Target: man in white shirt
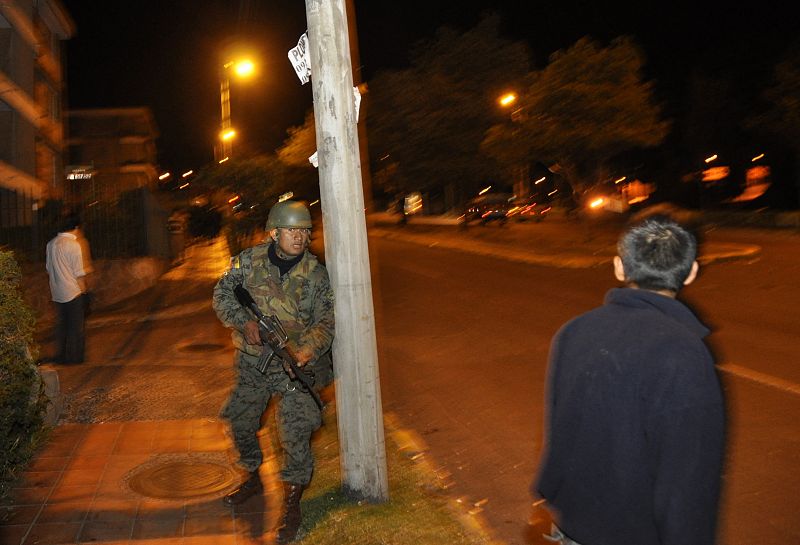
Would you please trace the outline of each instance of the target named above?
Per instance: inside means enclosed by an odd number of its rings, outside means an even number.
[[[69,364],[84,362],[85,341],[84,324],[87,297],[86,275],[92,270],[88,253],[88,244],[85,239],[79,240],[80,232],[80,219],[74,215],[66,218],[63,227],[55,237],[48,242],[46,250],[46,266],[52,298],[57,309],[56,344],[55,362]]]

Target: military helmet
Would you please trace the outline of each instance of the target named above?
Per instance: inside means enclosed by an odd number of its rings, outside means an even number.
[[[269,230],[276,228],[312,228],[312,222],[309,210],[302,202],[286,200],[275,204],[271,209],[268,216],[266,228]]]

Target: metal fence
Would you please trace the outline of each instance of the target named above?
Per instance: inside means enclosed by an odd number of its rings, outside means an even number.
[[[96,259],[114,259],[147,256],[170,258],[170,252],[167,225],[168,214],[147,189],[140,188],[120,194],[117,199],[105,201],[95,200],[88,201],[75,194],[67,194],[64,199],[47,201],[42,206],[31,194],[0,190],[0,245],[14,250],[18,260],[37,262],[44,260],[46,243],[58,232],[65,215],[76,212],[81,218],[83,232],[90,245],[92,257]]]

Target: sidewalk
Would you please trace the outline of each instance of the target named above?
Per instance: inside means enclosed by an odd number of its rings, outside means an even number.
[[[233,445],[227,436],[225,423],[215,418],[133,421],[82,424],[64,423],[57,425],[0,512],[0,541],[3,545],[81,543],[164,545],[170,544],[215,545],[263,543],[261,536],[275,525],[278,505],[268,498],[281,499],[271,458],[262,468],[267,493],[233,509],[222,505],[220,498],[237,485],[241,477],[234,468]],[[165,274],[151,291],[90,315],[86,323],[89,330],[114,324],[166,320],[210,309],[210,287],[228,265],[229,256],[223,239],[209,245],[192,247],[185,261]],[[91,347],[83,372],[97,373],[110,362],[93,360]],[[56,366],[59,372],[74,371]]]

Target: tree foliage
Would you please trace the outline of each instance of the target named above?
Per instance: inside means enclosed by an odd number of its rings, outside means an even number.
[[[310,168],[309,157],[314,154],[317,148],[316,144],[315,123],[313,108],[307,112],[304,121],[303,125],[288,128],[287,137],[283,145],[277,151],[277,158],[288,166]]]
[[[515,121],[493,126],[487,133],[483,145],[484,150],[506,166],[523,161],[538,160],[548,164],[558,164],[571,185],[579,188],[600,181],[604,165],[616,155],[634,148],[652,147],[660,144],[668,132],[669,124],[661,119],[661,108],[653,102],[653,83],[644,81],[641,75],[644,62],[644,55],[631,39],[622,36],[604,47],[588,38],[583,38],[567,50],[556,52],[545,69],[529,74],[525,89],[520,95],[520,109]]]
[[[251,157],[232,159],[221,164],[217,164],[200,173],[194,183],[210,197],[211,204],[225,209],[228,239],[232,247],[247,239],[256,231],[263,229],[270,209],[282,194],[292,192],[296,199],[313,200],[319,197],[319,188],[316,170],[310,165],[301,167],[288,164],[274,155],[260,155]],[[197,210],[197,218],[201,220],[198,226],[202,230],[213,224],[207,211]]]
[[[418,44],[413,54],[410,68],[379,73],[369,84],[370,96],[369,114],[367,119],[370,151],[375,179],[398,191],[431,190],[449,183],[457,183],[471,190],[497,173],[492,160],[479,150],[485,131],[502,115],[494,102],[500,93],[523,78],[528,69],[529,59],[527,47],[522,43],[505,40],[498,35],[499,19],[495,16],[486,16],[475,28],[462,32],[447,27],[440,29],[432,40]],[[380,176],[387,166],[392,174],[387,177]]]
[[[764,98],[769,105],[766,113],[755,120],[751,125],[762,125],[761,129],[779,135],[788,142],[795,142],[795,148],[800,148],[800,42],[797,43],[775,67],[774,76],[774,82],[764,93]]]

